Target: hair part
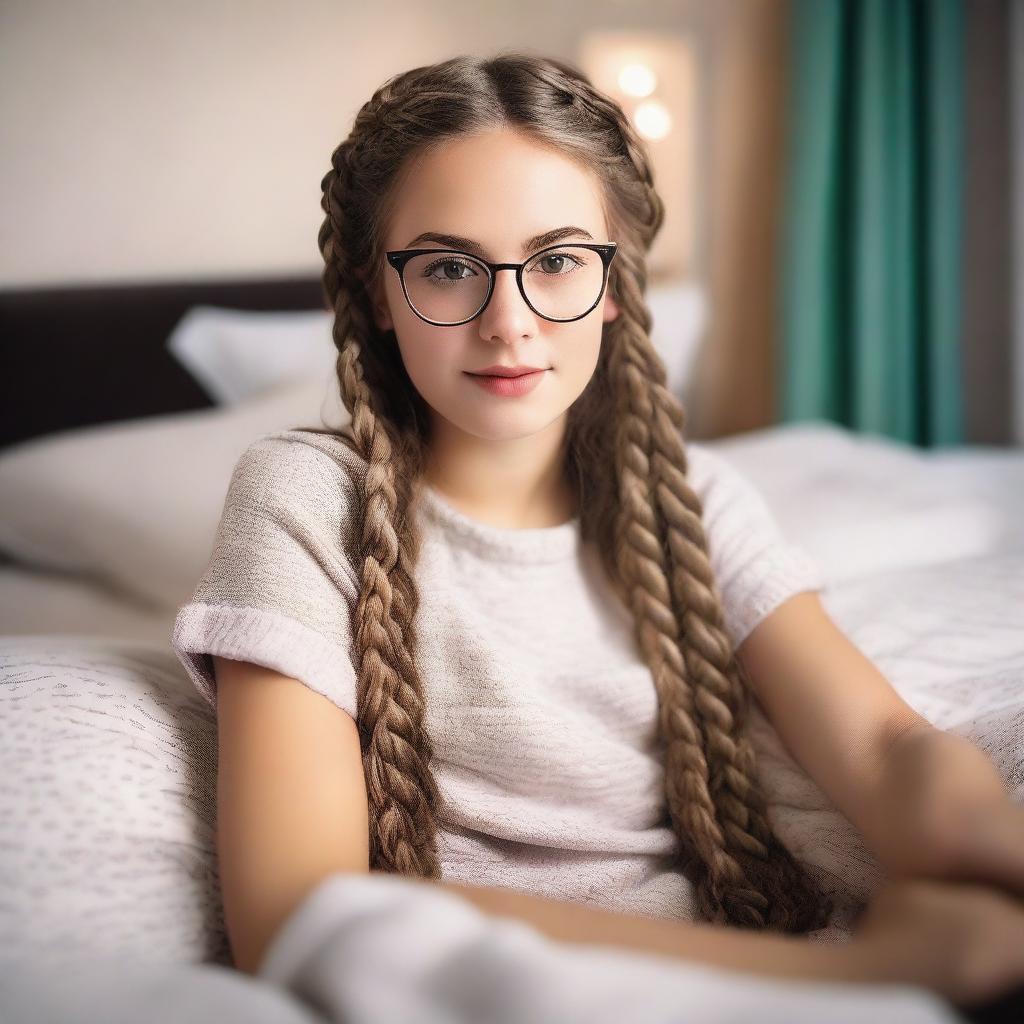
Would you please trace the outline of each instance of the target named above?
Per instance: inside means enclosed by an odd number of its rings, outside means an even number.
[[[419,158],[449,140],[495,129],[512,130],[579,163],[598,181],[609,232],[619,245],[607,285],[621,312],[603,326],[599,362],[585,390],[569,410],[564,450],[566,477],[578,499],[582,540],[595,542],[615,591],[633,616],[637,644],[656,686],[668,816],[679,843],[679,867],[694,886],[697,913],[706,921],[754,929],[802,933],[826,925],[834,905],[771,830],[748,730],[749,686],[724,627],[721,598],[712,573],[700,499],[688,482],[683,407],[667,387],[665,367],[650,341],[651,316],[645,302],[646,255],[665,215],[645,147],[620,106],[596,89],[579,69],[563,61],[515,52],[484,59],[461,56],[394,75],[358,111],[350,134],[335,150],[321,185],[324,217],[319,233],[325,299],[333,313],[340,395],[352,419],[340,437],[367,462],[366,480],[356,481],[358,505],[352,555],[362,574],[354,637],[358,655],[358,722],[370,813],[370,868],[427,878],[440,878],[436,833],[445,808],[431,769],[432,745],[424,724],[427,699],[416,662],[418,590],[414,574],[422,539],[413,513],[421,492],[430,428],[428,409],[404,367],[393,330],[378,330],[372,315],[373,286],[384,267],[383,239],[394,199]]]

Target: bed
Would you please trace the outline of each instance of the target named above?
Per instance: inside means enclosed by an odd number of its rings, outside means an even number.
[[[256,978],[231,969],[215,862],[216,724],[168,645],[173,619],[206,564],[232,466],[246,444],[263,433],[291,426],[344,423],[318,281],[313,278],[130,285],[0,293],[0,341],[5,369],[0,386],[0,860],[7,886],[0,902],[0,1018],[6,1021],[239,1020],[309,1021],[732,1020],[751,1012],[768,1021],[952,1021],[964,1019],[932,994],[912,987],[794,984],[597,947],[555,943],[516,920],[486,917],[452,895],[399,878],[330,876],[309,895],[280,930]],[[975,446],[925,451],[813,420],[707,441],[758,485],[783,528],[820,561],[829,582],[822,599],[841,628],[875,661],[908,702],[939,727],[968,737],[991,756],[1018,801],[1024,792],[1024,452]],[[773,819],[780,836],[837,897],[837,914],[815,941],[843,941],[851,918],[882,880],[861,838],[788,754],[755,705],[752,726]],[[699,295],[667,291],[652,295],[657,343],[682,398],[702,316]]]

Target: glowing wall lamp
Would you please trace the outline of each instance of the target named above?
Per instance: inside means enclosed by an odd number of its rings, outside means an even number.
[[[668,136],[672,124],[671,115],[667,107],[658,100],[649,100],[637,105],[633,114],[634,121],[641,135],[650,140],[661,140]]]
[[[657,81],[655,73],[647,64],[638,62],[624,65],[620,71],[617,80],[621,91],[630,97],[647,97],[656,89]]]
[[[645,141],[653,163],[655,183],[666,207],[664,223],[648,257],[651,279],[699,276],[699,247],[700,232],[697,169],[695,163],[697,148],[697,65],[693,38],[676,33],[589,32],[581,38],[578,63],[596,86],[616,99],[630,117],[638,133]]]

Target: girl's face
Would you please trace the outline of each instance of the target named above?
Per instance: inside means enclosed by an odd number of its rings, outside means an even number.
[[[397,271],[385,265],[383,287],[377,290],[374,316],[379,329],[394,329],[403,361],[412,382],[434,414],[434,427],[448,427],[480,439],[511,440],[537,433],[562,418],[587,385],[595,369],[600,350],[603,323],[614,319],[620,311],[606,289],[598,305],[582,319],[561,324],[536,315],[519,292],[514,271],[496,271],[491,301],[475,319],[457,326],[437,326],[424,322],[408,307]],[[403,178],[384,245],[387,250],[415,248],[466,249],[470,247],[420,239],[422,233],[453,235],[479,243],[478,256],[494,262],[523,262],[545,245],[523,250],[531,237],[569,226],[581,230],[546,244],[615,241],[608,238],[597,184],[588,173],[567,159],[505,130],[452,141],[420,158]],[[492,393],[469,375],[495,364],[545,368],[533,390],[514,397]],[[429,271],[443,281],[467,274],[456,263]],[[556,272],[558,261],[542,262],[544,272]]]

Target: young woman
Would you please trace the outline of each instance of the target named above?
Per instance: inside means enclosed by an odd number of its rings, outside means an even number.
[[[953,930],[969,919],[995,944],[1024,912],[995,888],[962,896],[920,887],[873,908],[871,935],[894,936],[893,917],[922,922],[928,904],[930,934],[951,939],[925,963],[893,951],[856,960],[849,949],[738,930],[806,933],[828,924],[832,901],[772,831],[746,726],[747,701],[754,692],[787,745],[896,874],[954,877],[957,870],[1024,891],[1021,819],[992,764],[975,748],[932,729],[828,619],[815,592],[824,584],[812,559],[782,537],[759,493],[718,455],[684,439],[684,416],[650,340],[644,259],[664,216],[645,149],[621,109],[568,63],[508,53],[489,60],[459,58],[393,76],[363,106],[324,179],[320,239],[342,399],[352,418],[341,430],[284,430],[255,440],[235,467],[209,568],[177,620],[172,642],[197,685],[217,709],[220,735],[218,850],[229,930],[239,966],[254,970],[274,930],[317,881],[336,870],[383,870],[450,886],[487,909],[519,914],[559,937],[618,943],[786,975],[914,979],[952,986],[996,981],[953,968]],[[958,828],[981,805],[995,824],[975,843]],[[1021,971],[1021,956],[1001,952],[993,962],[1003,981]]]

